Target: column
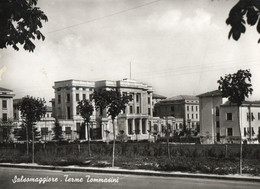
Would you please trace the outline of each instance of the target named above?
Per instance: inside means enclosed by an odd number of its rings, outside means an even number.
[[[132,122],[132,133],[135,133],[135,130],[134,132],[135,128],[135,119],[133,117]]]
[[[136,114],[136,93],[133,93],[133,114]]]
[[[139,129],[138,127],[139,131],[139,134],[142,134],[142,119],[140,117],[139,122]]]

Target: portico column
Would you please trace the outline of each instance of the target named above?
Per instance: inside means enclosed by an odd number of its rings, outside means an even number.
[[[142,134],[142,119],[140,117],[139,122],[139,133]]]
[[[132,132],[134,135],[135,131],[134,133],[135,127],[135,119],[133,117],[132,122]]]

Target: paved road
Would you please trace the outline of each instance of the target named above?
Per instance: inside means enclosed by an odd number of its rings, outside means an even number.
[[[226,188],[233,189],[260,189],[260,183],[235,181],[225,181],[209,179],[180,178],[175,178],[147,176],[124,175],[110,174],[104,174],[76,172],[67,172],[57,171],[29,169],[7,168],[0,168],[0,188],[4,189],[15,188],[19,189],[28,188],[63,188],[61,189],[86,188],[90,189],[94,188],[101,189],[103,188],[110,189],[124,188],[123,189],[133,188],[137,189],[141,188],[158,189],[164,189],[162,188],[173,189],[217,189],[221,188],[222,189]],[[45,179],[52,182],[38,184]],[[28,179],[34,179],[35,183],[31,180],[28,182],[19,182],[22,181],[28,181]]]

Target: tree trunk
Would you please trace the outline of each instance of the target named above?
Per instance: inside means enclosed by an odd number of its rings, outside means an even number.
[[[26,144],[27,156],[29,156],[29,143],[28,139],[29,141],[28,134],[28,125],[27,123],[25,129],[26,127]]]
[[[241,176],[242,174],[242,135],[240,125],[240,109],[238,105],[238,124],[239,130],[240,134],[239,132],[240,136],[240,157],[239,168],[239,172]]]
[[[32,124],[32,163],[34,163],[34,128]]]
[[[169,141],[169,134],[167,134],[167,147],[168,157],[170,160],[170,154]]]
[[[90,129],[88,121],[87,123],[88,137],[88,151],[89,157],[91,157],[91,153],[90,144]]]
[[[116,139],[115,130],[114,119],[112,120],[113,126],[113,138],[114,136],[113,141],[113,146],[112,159],[112,167],[114,167],[115,153],[115,137]]]

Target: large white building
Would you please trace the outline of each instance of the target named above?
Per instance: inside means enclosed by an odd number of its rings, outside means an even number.
[[[53,87],[55,91],[55,99],[52,100],[54,117],[58,118],[61,125],[65,127],[65,131],[70,135],[71,139],[87,139],[87,129],[82,126],[83,120],[79,114],[76,107],[77,107],[79,101],[83,99],[90,99],[90,95],[96,90],[109,90],[114,89],[118,91],[123,95],[131,95],[133,100],[129,102],[124,111],[119,115],[115,121],[116,135],[123,131],[130,140],[146,140],[151,138],[151,135],[158,134],[156,126],[159,118],[153,118],[153,91],[152,87],[140,82],[132,80],[125,79],[117,81],[104,80],[98,81],[68,80],[55,82]],[[113,139],[113,131],[112,120],[107,115],[105,109],[101,112],[95,110],[91,118],[90,126],[91,130],[90,135],[92,140],[99,140],[108,141]],[[175,119],[168,119],[168,124],[175,125]],[[83,132],[82,137],[78,134]]]

